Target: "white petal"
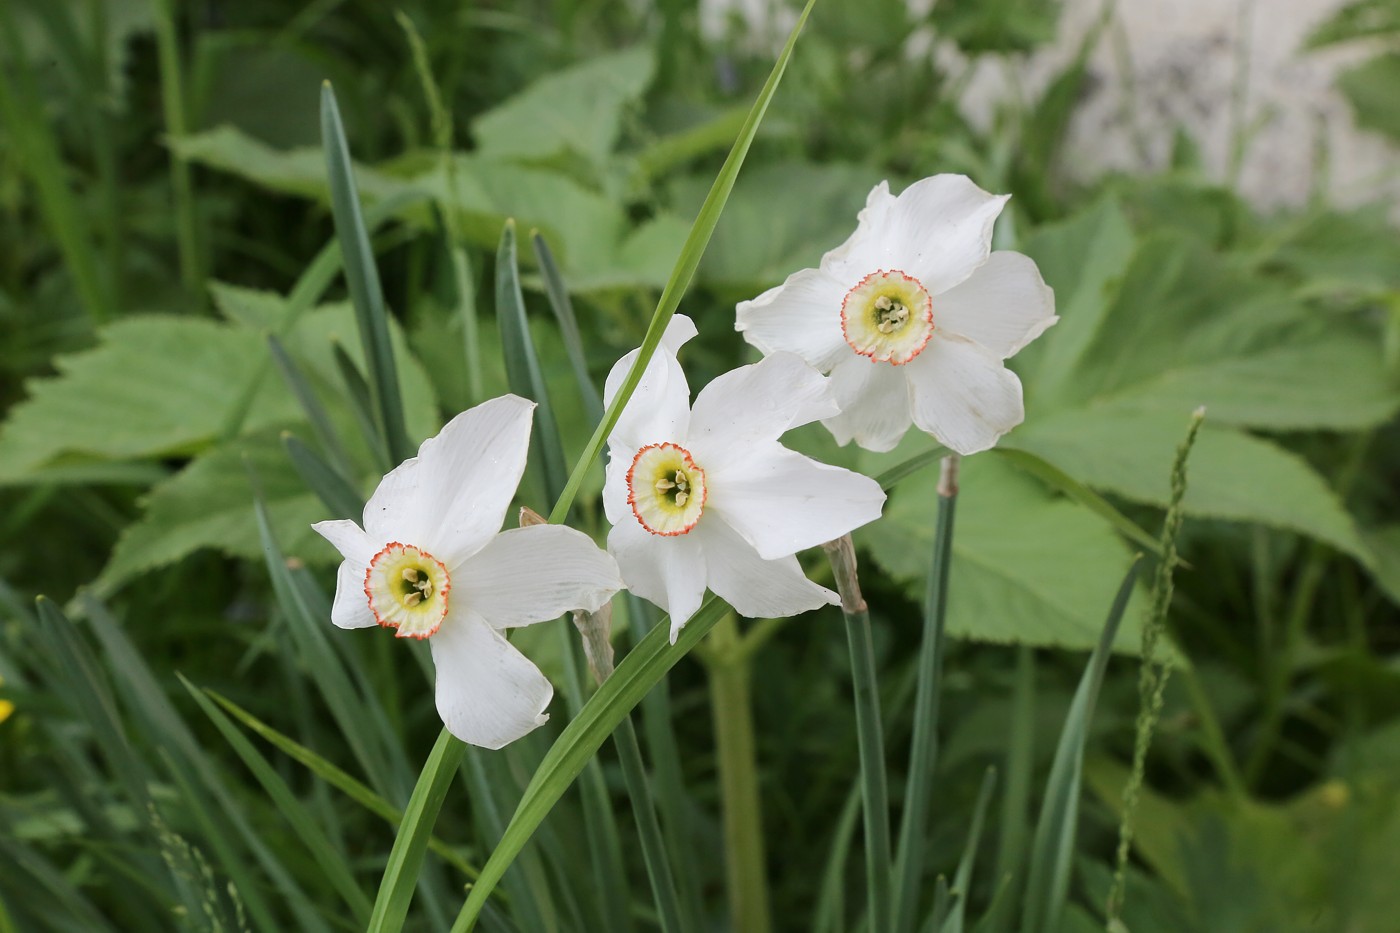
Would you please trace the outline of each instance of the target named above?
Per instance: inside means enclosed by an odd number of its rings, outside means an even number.
[[[416,458],[410,459],[386,475],[365,507],[364,525],[371,538],[394,540],[426,550],[451,569],[483,547],[500,528],[525,468],[534,403],[514,395],[505,395],[478,405],[454,417],[438,435],[423,442]]]
[[[1025,419],[1021,385],[1017,376],[1006,368],[997,355],[973,343],[942,338],[936,332],[925,351],[907,367],[911,394],[911,411],[914,423],[946,446],[962,454],[971,454],[994,446],[998,438]]]
[[[736,329],[744,334],[744,339],[766,355],[781,351],[792,352],[825,373],[852,352],[843,335],[840,319],[841,305],[846,293],[858,280],[859,276],[846,284],[824,271],[817,269],[804,269],[790,275],[783,284],[768,290],[752,300],[740,302],[736,308]]]
[[[821,422],[842,446],[853,440],[864,449],[880,452],[894,449],[910,425],[908,378],[904,372],[909,364],[903,366],[874,362],[865,357],[854,354],[833,371],[830,378],[833,393],[841,409],[840,414]]]
[[[863,475],[816,461],[771,442],[749,450],[745,460],[736,460],[706,475],[710,492],[703,520],[709,520],[712,511],[740,535],[764,560],[772,560],[830,541],[878,518],[886,497],[877,482]]]
[[[618,444],[609,447],[604,486],[602,493],[605,515],[610,524],[616,524],[626,518],[632,518],[632,513],[628,501],[627,474],[638,450]]]
[[[543,711],[552,697],[553,688],[537,667],[471,610],[452,611],[438,632],[429,639],[436,668],[436,706],[447,730],[466,743],[495,750],[521,737],[548,720]]]
[[[796,355],[784,352],[765,357],[761,362],[740,367],[718,376],[697,395],[692,411],[689,438],[691,451],[705,467],[704,450],[718,443],[740,447],[766,440],[775,440],[788,430],[838,413],[839,408],[831,394],[827,379]]]
[[[689,424],[690,398],[686,377],[675,356],[663,337],[663,342],[652,356],[635,390],[621,414],[609,437],[610,446],[621,445],[636,449],[651,443],[677,442],[684,437]],[[639,354],[639,349],[630,352],[619,360],[610,371],[605,388],[604,404],[610,405]],[[667,332],[668,336],[678,320],[690,321],[677,314]]]
[[[827,264],[833,275],[859,277],[879,269],[902,271],[918,279],[931,294],[938,295],[966,279],[988,256],[993,225],[1008,197],[988,194],[963,175],[942,174],[917,181],[894,198],[877,186],[860,216],[858,235],[845,257]]]
[[[719,521],[705,525],[703,542],[707,556],[710,588],[743,616],[753,618],[785,618],[827,605],[839,604],[838,594],[814,583],[805,576],[796,558],[790,555],[776,560],[764,560],[735,532]]]
[[[496,628],[507,628],[553,619],[572,610],[598,611],[623,585],[615,559],[580,531],[559,525],[540,525],[504,531],[458,568],[452,579],[451,600],[465,600],[465,605]]]
[[[628,589],[666,611],[671,617],[671,640],[673,644],[680,630],[701,604],[706,586],[705,555],[695,532],[673,537],[658,536],[646,531],[634,518],[614,525],[608,540],[609,550],[617,560]]]
[[[968,338],[1003,358],[1010,357],[1056,322],[1053,291],[1045,284],[1033,260],[1019,253],[998,250],[965,281],[934,299],[934,325],[946,333]]]
[[[348,559],[340,564],[337,575],[337,585],[331,613],[331,622],[342,629],[355,629],[376,626],[377,622],[365,591],[365,579],[368,566]]]
[[[355,522],[347,520],[329,520],[312,524],[312,528],[335,547],[347,561],[353,561],[366,568],[383,543],[372,540]]]

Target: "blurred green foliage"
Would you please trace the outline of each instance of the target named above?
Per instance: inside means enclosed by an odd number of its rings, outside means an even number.
[[[411,439],[421,440],[474,397],[505,392],[491,258],[506,218],[542,233],[570,292],[594,379],[639,341],[657,293],[773,54],[742,30],[704,38],[695,4],[404,2],[459,133],[445,155],[393,9],[360,1],[187,3],[176,18],[187,135],[167,136],[154,7],[143,0],[14,0],[0,11],[0,692],[17,707],[0,734],[0,930],[337,929],[353,927],[335,878],[372,887],[437,724],[419,653],[327,627],[330,551],[306,526],[329,513],[287,455],[287,431],[363,495],[385,467],[362,427],[365,360],[338,274],[316,111],[323,78],[336,86],[389,307]],[[685,359],[693,387],[748,357],[732,328],[733,306],[843,241],[870,185],[956,170],[1014,198],[999,235],[1034,257],[1056,292],[1061,323],[1014,361],[1026,387],[1028,420],[1006,442],[1106,496],[1131,520],[1155,528],[1174,447],[1197,404],[1209,411],[1192,467],[1172,637],[1190,672],[1173,683],[1151,768],[1124,920],[1132,931],[1383,930],[1394,913],[1397,685],[1400,241],[1384,205],[1262,214],[1184,160],[1161,175],[1087,180],[1058,159],[1097,32],[1036,101],[1003,107],[982,130],[959,111],[960,80],[905,49],[928,28],[975,60],[1017,57],[1055,35],[1058,3],[938,3],[922,17],[898,3],[821,0],[682,308],[702,332]],[[1082,660],[1042,648],[1091,648],[1132,548],[1112,522],[1009,457],[991,453],[966,463],[954,556],[939,825],[931,844],[929,880],[956,867],[985,767],[1021,755],[1043,775]],[[858,856],[838,843],[856,757],[835,618],[819,613],[784,625],[764,645],[754,691],[775,912],[781,929],[846,929],[860,906]],[[928,469],[895,488],[884,520],[860,534],[879,655],[892,748],[902,740],[935,501]],[[673,766],[688,885],[711,928],[724,928],[716,785],[702,671],[684,662],[645,733],[658,770]],[[564,715],[500,756],[467,755],[465,799],[445,809],[414,906],[419,929],[446,928],[470,867],[481,865]],[[482,923],[489,930],[598,930],[609,909],[576,868],[591,858],[578,794],[548,818]],[[1093,730],[1071,929],[1098,927],[1136,698],[1131,663],[1111,665]],[[258,748],[343,864],[320,871],[306,839],[175,677],[215,690],[282,737]],[[528,322],[568,455],[581,450],[593,423],[528,251],[521,251]],[[1387,46],[1339,79],[1360,124],[1400,140],[1396,51]],[[1316,30],[1312,46],[1400,36],[1395,0],[1361,0]],[[839,449],[814,429],[793,435],[793,447],[874,474],[932,445],[914,436],[886,457]],[[1017,863],[1029,801],[1008,795],[982,845],[1000,867]],[[176,213],[192,210],[202,291],[181,284]],[[531,630],[520,641],[558,683],[565,680],[567,641]],[[650,928],[641,860],[629,850],[629,925]],[[480,306],[481,370],[466,372],[461,306]],[[981,916],[1000,884],[988,868],[965,894]],[[533,463],[520,500],[544,511],[547,482]],[[169,160],[193,168],[194,199],[180,206]],[[578,503],[583,525],[596,531],[596,476]],[[468,258],[473,294],[459,295],[451,249]],[[622,799],[615,759],[603,756],[602,793]],[[1034,702],[1026,719],[1013,690],[1030,670]],[[1136,603],[1116,647],[1136,651]],[[278,339],[292,370],[275,366],[267,337]],[[252,474],[270,524],[258,527]],[[826,869],[843,884],[817,890]]]

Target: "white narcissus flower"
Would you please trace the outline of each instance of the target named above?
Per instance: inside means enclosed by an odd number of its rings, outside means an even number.
[[[818,462],[783,447],[777,439],[788,430],[837,413],[825,379],[794,354],[781,353],[721,375],[700,392],[691,408],[687,382],[674,354],[697,331],[689,318],[676,314],[611,434],[603,505],[613,527],[607,542],[630,589],[670,613],[672,641],[700,604],[707,586],[745,617],[786,617],[839,601],[835,593],[808,580],[794,555],[797,551],[835,539],[879,517],[885,495],[876,482],[862,475]],[[612,367],[604,394],[610,404],[638,353],[634,350]]]
[[[894,198],[884,181],[871,191],[852,237],[822,258],[819,268],[796,271],[781,285],[737,306],[737,329],[764,354],[791,351],[830,376],[840,414],[822,421],[840,443],[854,442],[872,451],[888,451],[898,443],[911,422],[963,455],[987,449],[1024,418],[1021,383],[1002,363],[1055,322],[1053,295],[1030,258],[1016,252],[990,250],[993,224],[1008,197],[988,194],[962,175],[940,175],[918,181]]]
[[[364,508],[363,527],[349,520],[324,521],[311,526],[342,553],[331,621],[347,630],[378,625],[395,629],[396,636],[429,640],[436,668],[436,706],[448,730],[466,743],[498,749],[544,723],[553,688],[537,667],[506,640],[503,630],[555,618],[573,609],[598,610],[623,586],[615,560],[582,532],[555,524],[499,531],[525,468],[534,402],[507,394],[459,414],[410,458],[386,475]]]

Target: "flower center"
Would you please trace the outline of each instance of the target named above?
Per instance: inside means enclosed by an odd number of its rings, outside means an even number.
[[[934,331],[931,296],[918,280],[898,270],[881,270],[868,275],[848,292],[842,303],[841,322],[846,341],[856,353],[869,357],[874,361],[901,365],[914,359],[926,346]]]
[[[671,443],[647,445],[638,451],[627,474],[628,501],[638,521],[650,532],[657,535],[672,536],[685,534],[693,528],[702,514],[706,498],[705,474],[686,449]]]
[[[447,612],[450,581],[446,566],[430,554],[415,547],[393,542],[384,547],[372,560],[365,576],[364,591],[379,625],[396,629],[396,637],[427,638],[436,632]]]

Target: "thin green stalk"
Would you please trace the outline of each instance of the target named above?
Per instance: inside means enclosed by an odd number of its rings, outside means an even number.
[[[937,728],[941,694],[946,607],[954,516],[957,496],[958,455],[954,454],[943,459],[937,491],[938,507],[925,610],[924,632],[919,661],[910,760],[894,875],[895,893],[894,929],[899,933],[914,930],[918,913],[920,882],[923,873],[932,789],[938,754]]]
[[[1225,786],[1228,793],[1237,799],[1243,799],[1247,794],[1246,784],[1230,750],[1224,731],[1194,668],[1188,666],[1183,668],[1182,675],[1189,697],[1198,717],[1203,735],[1202,749],[1215,768],[1217,776]]]
[[[614,744],[618,751],[629,796],[637,820],[645,864],[664,933],[679,933],[687,929],[680,912],[678,899],[639,744],[630,715],[624,717],[613,734]]]
[[[867,905],[870,933],[887,933],[890,929],[891,884],[888,794],[878,690],[867,606],[860,591],[853,543],[848,535],[824,546],[832,566],[845,618],[851,661],[860,763],[867,866]]]
[[[53,129],[37,107],[40,100],[10,4],[0,2],[0,36],[4,41],[3,49],[11,64],[4,80],[0,80],[0,125],[8,134],[22,166],[33,183],[39,209],[68,267],[79,299],[91,322],[98,326],[112,318],[114,310],[113,296],[99,274],[93,246],[65,176],[65,167]]]
[[[1155,575],[1150,609],[1141,629],[1141,659],[1139,683],[1140,712],[1137,719],[1132,770],[1124,794],[1115,872],[1106,907],[1107,922],[1111,930],[1121,924],[1120,915],[1125,895],[1127,861],[1133,836],[1133,823],[1145,774],[1146,756],[1163,707],[1165,690],[1171,671],[1170,653],[1157,660],[1157,646],[1166,633],[1166,620],[1173,593],[1173,575],[1177,561],[1177,539],[1184,517],[1183,501],[1186,490],[1186,464],[1205,415],[1203,407],[1193,414],[1186,437],[1178,449],[1172,466],[1170,498],[1160,542],[1161,552]]]
[[[710,650],[703,658],[708,674],[722,803],[727,885],[733,929],[741,933],[768,933],[772,928],[766,870],[751,693],[751,667],[732,613],[717,625],[708,642]]]
[[[1035,655],[1032,646],[1018,646],[1012,701],[1012,719],[1006,751],[1006,789],[1003,796],[997,847],[996,878],[1006,889],[988,916],[997,921],[989,928],[994,933],[1009,929],[1009,919],[1015,914],[1020,886],[1007,883],[1010,878],[1019,875],[1024,861],[1028,823],[1031,777],[1034,764],[1035,720]]]
[[[163,109],[167,133],[172,142],[181,140],[187,135],[187,118],[183,93],[184,82],[173,0],[158,0],[154,3],[156,35]],[[170,150],[170,172],[175,212],[177,243],[182,284],[192,300],[202,303],[204,294],[196,216],[190,167],[172,144]]]

